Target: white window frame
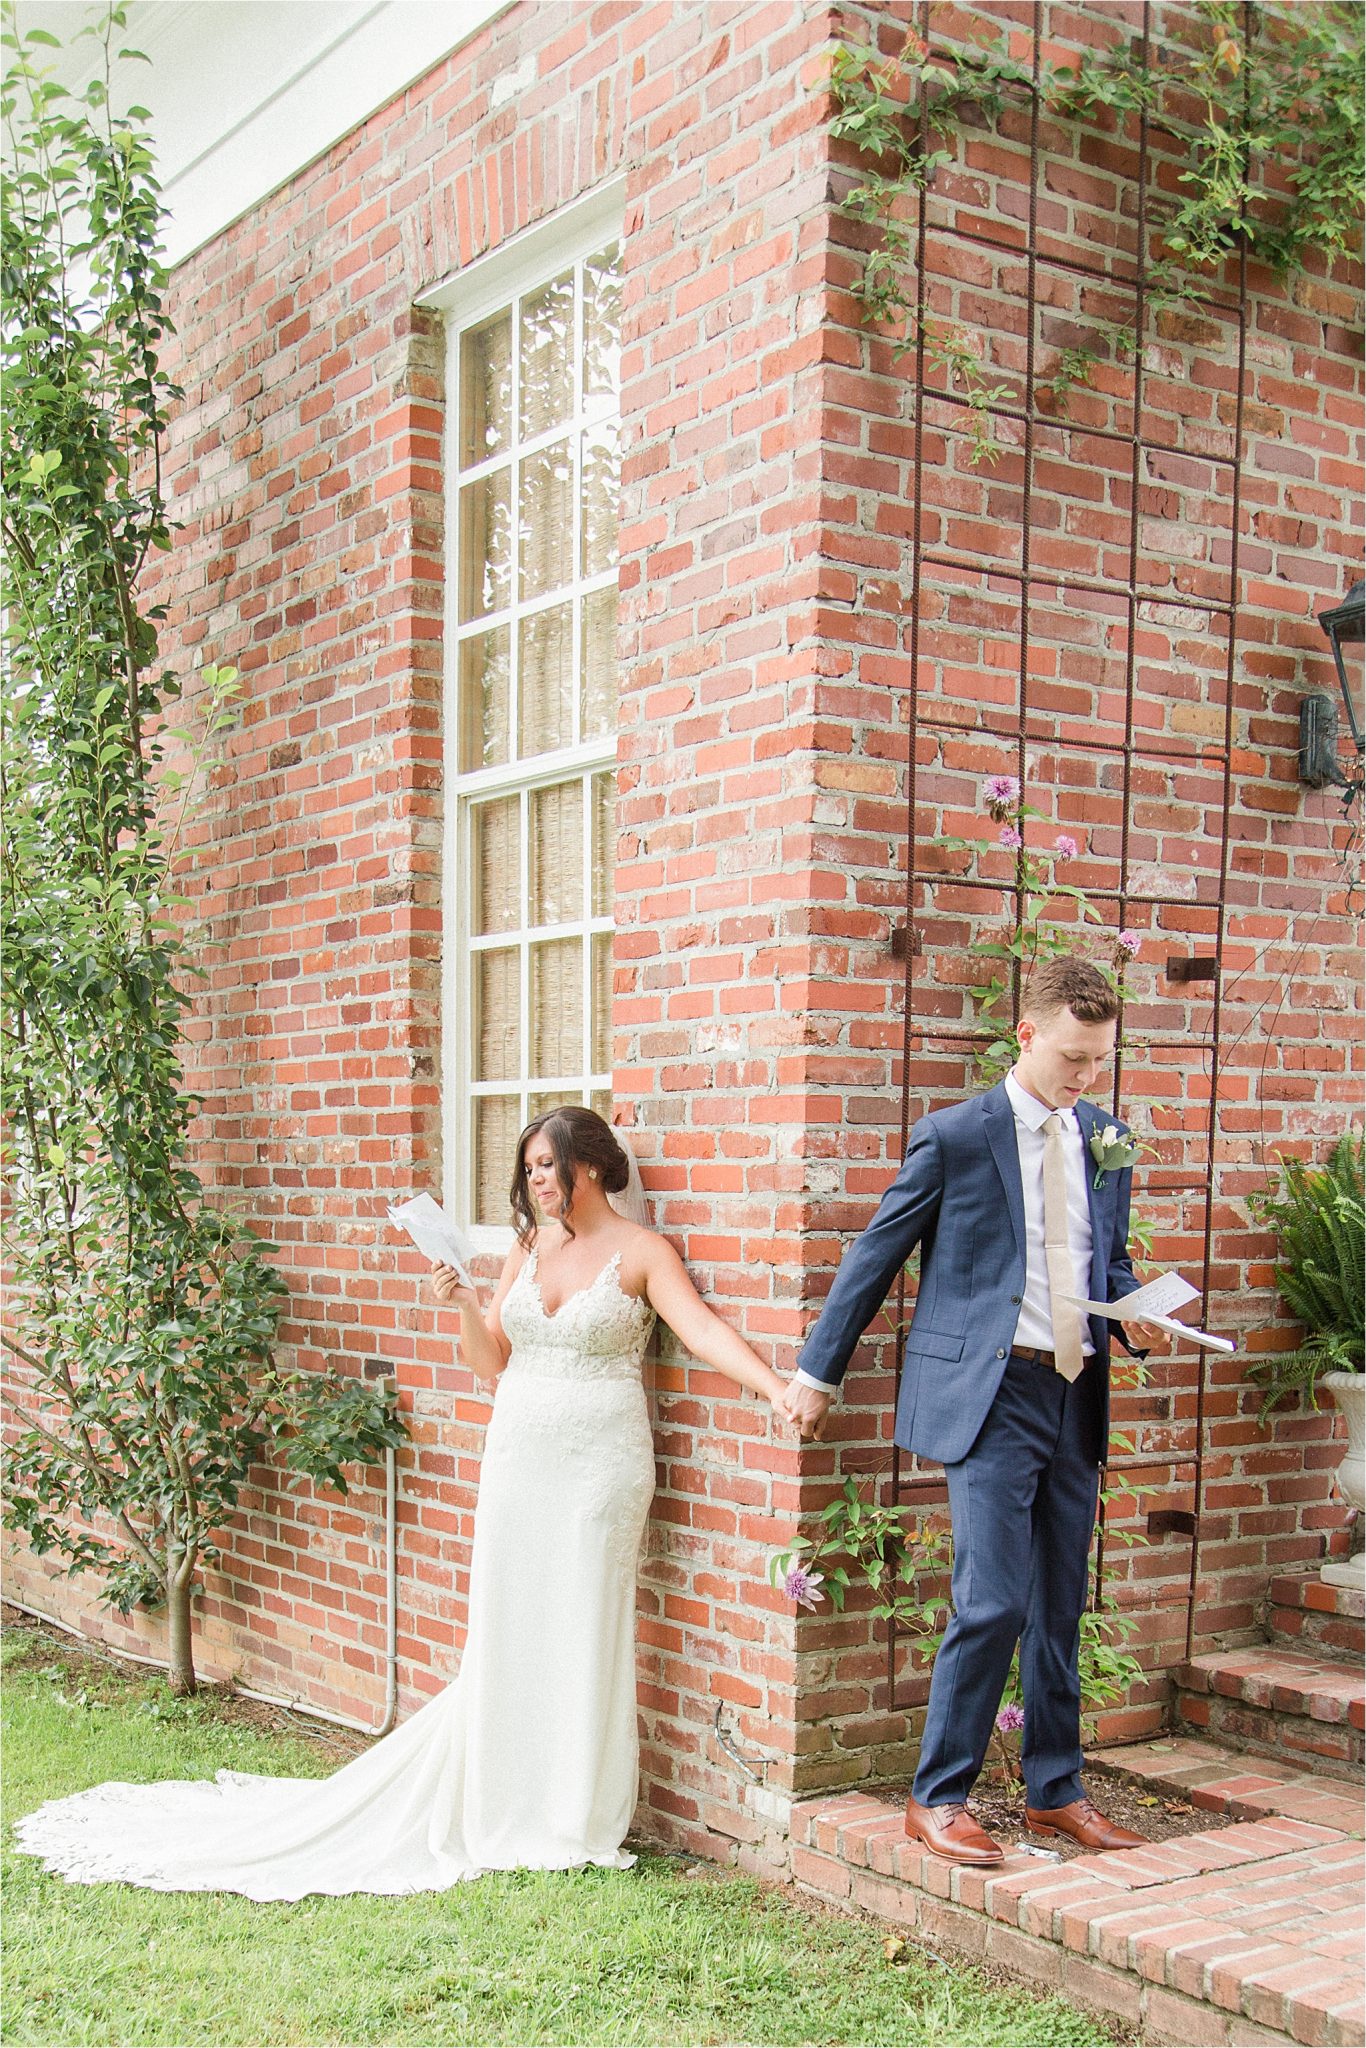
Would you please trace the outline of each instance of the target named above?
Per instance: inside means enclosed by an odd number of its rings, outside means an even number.
[[[459,469],[461,335],[497,310],[623,235],[625,180],[617,178],[424,294],[421,303],[442,313],[446,322],[446,399],[443,459],[446,513],[443,720],[447,743],[442,868],[441,1048],[443,1200],[479,1252],[505,1253],[514,1240],[511,1227],[474,1223],[472,1103],[467,1091],[472,984],[470,798],[520,795],[523,853],[530,851],[525,811],[532,789],[616,767],[616,731],[549,753],[461,773],[453,746],[458,733],[460,651],[463,640],[488,630],[500,613],[461,623],[459,616],[459,489],[484,473],[482,463]],[[586,900],[581,918],[573,923],[488,936],[490,946],[518,943],[522,949],[522,1031],[529,1030],[527,942],[550,936],[581,939],[585,1036],[591,1031],[592,934],[613,930],[613,917],[592,915],[592,804],[584,802]],[[604,1076],[562,1076],[565,1094],[586,1094],[604,1085]],[[525,444],[533,450],[564,435],[560,426]],[[612,580],[576,578],[586,593]],[[489,1082],[481,1092],[506,1093],[506,1088]],[[581,492],[575,488],[576,544]],[[510,706],[510,731],[516,733],[516,704]],[[547,607],[563,600],[558,594],[545,600]]]

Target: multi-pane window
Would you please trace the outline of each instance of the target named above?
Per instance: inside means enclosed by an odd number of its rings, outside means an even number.
[[[454,885],[458,927],[448,1024],[447,1087],[455,1090],[456,1205],[475,1225],[505,1225],[513,1148],[520,1127],[543,1108],[571,1100],[609,1110],[618,468],[618,262],[614,245],[592,249],[453,333],[456,391],[454,561]]]

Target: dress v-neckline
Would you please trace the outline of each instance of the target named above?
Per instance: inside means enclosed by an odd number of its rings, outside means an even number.
[[[533,1250],[528,1265],[528,1278],[536,1293],[542,1315],[548,1323],[556,1320],[571,1303],[593,1292],[607,1273],[619,1264],[622,1255],[620,1250],[613,1252],[588,1283],[567,1295],[553,1311],[547,1308],[539,1276],[539,1251]],[[641,1297],[627,1297],[634,1300]]]

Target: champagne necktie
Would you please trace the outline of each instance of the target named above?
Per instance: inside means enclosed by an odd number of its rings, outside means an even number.
[[[1056,1370],[1070,1382],[1076,1379],[1083,1367],[1081,1312],[1068,1297],[1075,1294],[1076,1278],[1068,1232],[1068,1210],[1063,1118],[1056,1111],[1046,1119],[1043,1170],[1045,1255],[1048,1274]]]

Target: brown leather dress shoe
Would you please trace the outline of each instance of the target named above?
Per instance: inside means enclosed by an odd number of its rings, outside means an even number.
[[[962,1803],[950,1803],[933,1807],[920,1806],[913,1798],[908,1800],[905,1817],[905,1832],[909,1838],[919,1841],[933,1853],[955,1863],[974,1866],[996,1866],[1004,1860],[1004,1851],[971,1817]]]
[[[1147,1846],[1145,1838],[1111,1821],[1097,1809],[1088,1798],[1083,1797],[1059,1809],[1041,1810],[1026,1806],[1026,1819],[1030,1829],[1041,1834],[1067,1835],[1089,1850],[1105,1851]]]

